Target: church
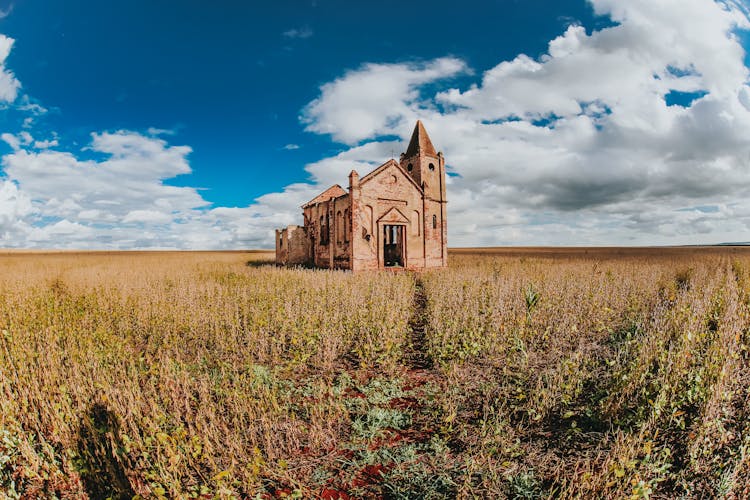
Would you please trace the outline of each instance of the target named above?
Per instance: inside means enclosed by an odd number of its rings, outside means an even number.
[[[398,161],[390,159],[362,178],[354,169],[349,175],[348,190],[335,184],[302,206],[304,222],[303,226],[294,225],[276,231],[276,264],[281,265],[298,265],[332,269],[348,269],[354,271],[386,269],[404,269],[415,270],[447,267],[447,234],[445,164],[443,153],[436,151],[421,121],[417,121],[409,145]]]

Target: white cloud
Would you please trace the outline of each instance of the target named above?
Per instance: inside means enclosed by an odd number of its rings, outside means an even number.
[[[14,43],[14,39],[8,37],[4,35],[0,34],[0,101],[12,102],[16,99],[18,91],[21,85],[12,72],[5,67],[6,60]]]
[[[403,148],[401,142],[385,141],[380,142],[375,141],[345,150],[335,156],[323,159],[308,165],[304,168],[310,175],[311,180],[318,186],[326,188],[334,184],[343,184],[348,182],[348,175],[352,170],[356,170],[363,175],[381,164],[389,157],[398,156]]]
[[[172,222],[173,219],[171,214],[155,210],[134,210],[127,213],[121,222],[126,223],[139,222],[157,224],[164,224]]]
[[[15,134],[3,132],[0,136],[14,151],[3,156],[0,174],[0,239],[2,246],[17,247],[94,248],[255,248],[273,245],[273,227],[281,221],[292,223],[289,206],[277,207],[272,195],[264,198],[265,203],[245,208],[210,208],[210,203],[203,199],[196,188],[171,186],[163,181],[192,172],[188,160],[191,147],[169,145],[161,136],[174,134],[173,130],[149,128],[146,135],[131,131],[92,133],[90,144],[80,152],[49,150],[60,145],[55,133],[50,139],[35,140],[29,131],[34,125],[34,117],[45,114],[48,110],[24,94],[15,106],[17,110],[30,114],[23,121],[23,130]],[[21,83],[3,66],[13,44],[12,39],[0,35],[0,101],[14,101]]]
[[[24,193],[20,192],[16,184],[12,182],[0,179],[0,240],[7,242],[23,241],[25,235],[29,228],[24,219],[31,215],[33,212],[31,201]]]
[[[32,244],[47,247],[49,246],[74,248],[90,240],[94,234],[94,228],[64,219],[51,224],[32,228],[27,236],[27,241]]]
[[[48,149],[52,147],[55,147],[59,145],[59,143],[57,139],[51,139],[49,140],[38,140],[34,141],[34,148],[39,149]]]
[[[456,75],[467,70],[466,64],[459,59],[446,57],[419,64],[367,64],[358,70],[348,72],[342,77],[321,87],[321,96],[307,105],[303,111],[301,119],[306,125],[306,130],[321,134],[331,134],[335,140],[348,144],[354,144],[380,134],[392,134],[395,127],[409,127],[403,117],[413,115],[414,109],[420,105],[418,86]]]
[[[403,150],[416,118],[423,119],[436,146],[444,151],[452,177],[448,180],[450,244],[454,246],[512,244],[671,244],[750,240],[750,151],[750,74],[744,64],[745,52],[733,30],[750,27],[743,4],[705,0],[591,0],[597,14],[610,16],[617,25],[589,33],[574,25],[550,42],[546,55],[535,59],[522,54],[486,70],[469,86],[435,92],[436,81],[444,88],[453,76],[472,76],[466,63],[452,56],[419,63],[365,64],[320,87],[320,95],[303,109],[300,118],[307,131],[328,135],[346,146],[338,153],[305,166],[310,182],[290,184],[280,192],[263,195],[248,207],[210,207],[196,188],[168,186],[164,180],[190,173],[189,147],[171,145],[161,137],[168,131],[150,128],[147,135],[129,131],[93,134],[89,149],[96,161],[83,152],[48,150],[57,140],[31,142],[31,135],[4,133],[0,137],[15,150],[3,157],[4,178],[0,178],[0,235],[12,246],[61,246],[95,248],[220,248],[273,246],[273,227],[302,222],[299,206],[333,183],[345,184],[351,168],[363,173]],[[696,100],[668,107],[665,97],[673,91],[702,93]]]
[[[95,133],[87,150],[105,158],[97,160],[85,160],[69,151],[31,150],[15,135],[7,134],[1,138],[16,146],[15,151],[3,157],[3,170],[7,179],[0,179],[0,231],[4,246],[23,247],[96,248],[258,248],[273,246],[273,228],[279,223],[293,223],[293,205],[275,201],[273,195],[263,196],[257,205],[243,208],[210,207],[195,188],[170,186],[163,181],[191,171],[188,160],[191,149],[185,146],[172,146],[160,138],[146,136],[130,131],[119,131],[112,133]],[[294,196],[281,196],[286,201],[294,200]],[[308,193],[315,188],[305,185]]]
[[[592,0],[598,15],[608,15],[619,24],[588,34],[581,26],[572,26],[549,44],[548,53],[535,60],[523,54],[486,71],[474,85],[429,95],[429,83],[466,70],[462,61],[450,60],[449,70],[425,70],[445,65],[446,59],[415,65],[367,65],[321,87],[321,96],[306,107],[302,118],[309,131],[327,134],[349,145],[393,134],[406,139],[416,118],[424,120],[435,144],[445,151],[450,170],[459,175],[448,184],[451,245],[515,243],[549,244],[630,243],[693,243],[697,234],[703,241],[750,240],[746,198],[750,191],[750,92],[743,48],[732,30],[750,27],[746,12],[737,3],[706,0]],[[341,161],[346,152],[307,167],[321,188],[335,178],[344,180],[350,164]],[[672,91],[701,92],[704,96],[687,105],[667,106],[666,95]],[[709,214],[686,212],[681,209],[703,203],[735,208]]]
[[[49,110],[38,103],[33,101],[28,95],[23,95],[19,100],[18,104],[16,108],[21,111],[26,112],[34,116],[40,116],[45,114],[49,112]]]
[[[5,142],[14,150],[18,150],[22,146],[28,146],[32,144],[44,144],[49,141],[34,141],[34,139],[28,131],[24,130],[15,135],[8,133],[4,133],[0,134],[0,138]]]
[[[91,151],[110,155],[103,161],[80,160],[71,153],[46,150],[35,152],[21,149],[3,157],[4,171],[8,178],[16,182],[25,193],[38,202],[40,211],[50,217],[66,217],[73,211],[103,205],[108,206],[108,213],[122,217],[134,210],[147,210],[151,207],[166,208],[177,210],[190,210],[207,204],[193,188],[174,187],[163,184],[164,179],[191,172],[186,157],[191,148],[180,146],[169,146],[160,139],[150,138],[131,132],[120,131],[115,133],[92,134]]]
[[[290,29],[282,33],[283,37],[291,39],[306,39],[312,37],[314,33],[310,27],[306,26],[305,27]]]
[[[0,133],[0,138],[5,142],[14,150],[19,150],[21,142],[19,138],[12,134],[6,132],[1,134]]]
[[[14,5],[10,4],[6,9],[0,9],[0,19],[4,19],[10,15],[13,9]]]
[[[281,149],[288,150],[295,150],[300,149],[300,146],[297,144],[289,143],[291,144],[287,144]]]
[[[176,131],[173,129],[166,129],[153,127],[149,127],[147,130],[148,135],[154,136],[165,135],[172,136],[176,134]]]

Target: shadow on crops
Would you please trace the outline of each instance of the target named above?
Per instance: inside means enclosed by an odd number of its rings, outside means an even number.
[[[275,260],[249,260],[245,263],[247,267],[259,268],[270,267],[275,267],[276,265]]]
[[[91,499],[127,499],[134,498],[135,494],[126,475],[124,466],[118,455],[118,450],[122,450],[123,446],[120,440],[119,423],[115,414],[109,411],[104,404],[97,402],[92,405],[80,424],[77,446],[79,463],[77,464],[85,489]]]

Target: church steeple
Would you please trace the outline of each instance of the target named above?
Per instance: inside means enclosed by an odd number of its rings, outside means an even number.
[[[415,126],[409,143],[406,152],[401,155],[400,164],[423,190],[426,197],[435,200],[445,200],[445,177],[444,160],[441,153],[436,151],[422,122],[418,120]]]
[[[404,156],[408,158],[420,154],[436,157],[437,153],[421,121],[422,120],[417,120],[411,139]]]
[[[423,124],[418,119],[405,153],[401,155],[400,165],[412,178],[421,189],[422,207],[416,210],[416,215],[420,220],[419,229],[415,232],[421,236],[426,267],[447,265],[446,179],[445,162],[442,152],[437,152],[431,141]]]

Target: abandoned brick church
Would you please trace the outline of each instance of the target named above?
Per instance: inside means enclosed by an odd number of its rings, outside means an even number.
[[[405,153],[401,154],[399,163],[392,158],[361,179],[356,171],[350,172],[348,191],[336,184],[302,206],[305,226],[292,226],[276,231],[276,263],[283,265],[308,265],[329,269],[372,270],[387,268],[421,269],[447,266],[447,239],[445,163],[442,153],[436,151],[421,121],[417,121],[412,137]]]

